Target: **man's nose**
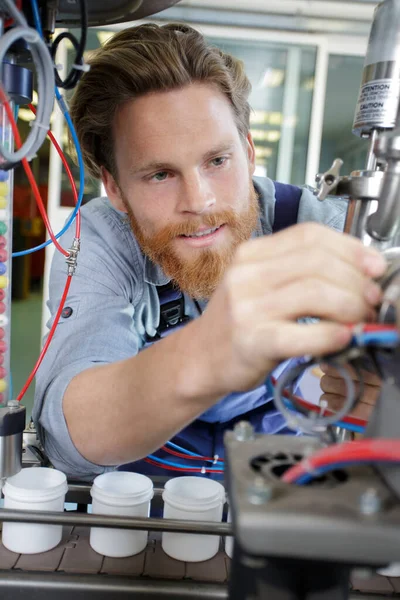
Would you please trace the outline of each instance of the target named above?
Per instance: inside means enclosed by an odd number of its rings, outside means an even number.
[[[180,200],[179,203],[179,208],[181,212],[188,212],[196,214],[201,214],[210,210],[216,204],[216,199],[212,189],[208,182],[202,177],[196,173],[185,179],[182,187]]]

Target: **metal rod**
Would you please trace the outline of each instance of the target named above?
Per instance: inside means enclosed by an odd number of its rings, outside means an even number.
[[[376,170],[375,144],[378,137],[378,133],[377,129],[373,129],[369,138],[369,146],[366,160],[366,164],[365,169],[368,170]]]
[[[0,521],[6,522],[31,523],[62,525],[96,527],[115,528],[139,530],[176,532],[189,533],[196,533],[208,535],[219,535],[223,536],[232,535],[231,525],[227,523],[221,523],[204,521],[191,521],[153,518],[108,516],[93,514],[82,514],[63,512],[51,512],[5,509],[0,509]]]
[[[89,494],[92,486],[91,484],[79,483],[74,483],[72,484],[68,484],[68,492],[71,493],[85,493]],[[155,497],[156,496],[160,496],[163,492],[163,488],[155,488],[153,489]]]

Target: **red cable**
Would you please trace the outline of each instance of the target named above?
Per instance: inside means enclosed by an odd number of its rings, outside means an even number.
[[[149,458],[143,459],[148,463],[163,469],[179,472],[187,472],[204,473],[204,472],[208,473],[212,473],[223,474],[224,472],[223,470],[219,470],[215,469],[215,470],[196,468],[191,468],[175,467],[168,465],[160,464],[153,460]]]
[[[170,454],[183,459],[194,460],[206,461],[213,462],[214,464],[215,459],[210,457],[200,456],[194,456],[182,453],[176,451],[171,449],[164,445],[161,449],[165,451]],[[218,458],[218,462],[224,462],[224,459],[222,459]]]
[[[292,398],[307,410],[320,413],[321,411],[321,406],[313,404],[294,394],[292,396],[286,389],[283,392],[284,397],[291,400]],[[348,415],[341,419],[341,421],[355,425],[363,427],[367,426],[367,421],[354,417]],[[328,409],[324,410],[324,416],[331,416],[335,414],[335,412]],[[270,378],[273,385],[275,386],[278,380],[272,376]]]
[[[21,401],[36,374],[37,371],[41,364],[46,353],[50,343],[52,339],[63,309],[64,307],[65,301],[68,294],[72,278],[70,274],[67,279],[63,294],[55,319],[47,338],[46,342],[32,371],[21,391],[18,395],[16,399],[17,401]]]
[[[38,207],[47,230],[52,241],[55,246],[63,255],[67,257],[69,256],[69,252],[62,248],[55,237],[49,221],[46,212],[37,184],[30,166],[26,158],[21,161],[28,179],[33,191]],[[12,129],[16,145],[18,149],[22,146],[22,142],[19,133],[9,102],[2,86],[0,84],[0,101],[4,106],[6,110],[8,119]]]
[[[77,203],[78,199],[78,194],[74,178],[64,153],[50,129],[47,134],[52,143],[56,150],[59,155],[65,169],[69,180],[71,185],[72,190],[75,204]],[[80,236],[80,222],[81,224],[80,215],[80,211],[77,212],[76,219],[76,231],[75,235],[78,239]],[[36,110],[32,104],[28,104],[30,109],[36,116]]]
[[[357,462],[388,462],[400,462],[400,440],[384,439],[364,439],[330,446],[319,451],[304,460],[287,471],[282,478],[283,482],[291,483],[303,476],[331,464],[350,462],[350,461]]]
[[[12,18],[8,18],[10,19],[6,19],[4,23],[4,28],[8,28],[9,27],[14,23],[14,19]],[[15,4],[16,4],[17,9],[21,11],[22,7],[22,0],[16,0]]]
[[[60,304],[54,321],[45,344],[33,369],[29,377],[17,397],[17,401],[21,401],[23,397],[28,389],[40,366],[47,351],[53,337],[61,315],[69,290],[71,284],[72,276],[68,276]],[[66,170],[72,188],[75,204],[78,199],[78,195],[74,179],[65,156],[57,141],[51,131],[48,131],[48,135],[60,157]],[[77,212],[76,219],[76,237],[80,238],[80,211]],[[36,113],[35,108],[30,103],[29,107],[35,115]]]

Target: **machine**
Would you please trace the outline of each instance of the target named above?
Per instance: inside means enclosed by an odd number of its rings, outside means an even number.
[[[244,422],[226,436],[227,481],[236,545],[230,573],[229,596],[232,600],[275,598],[281,600],[347,598],[352,568],[375,569],[400,560],[400,244],[398,240],[400,216],[400,0],[383,0],[375,11],[354,123],[354,134],[370,139],[368,158],[364,170],[340,176],[341,159],[337,159],[329,170],[317,177],[316,195],[322,203],[328,194],[349,198],[345,231],[382,250],[388,260],[389,268],[381,283],[385,293],[376,324],[354,330],[351,345],[337,356],[312,357],[275,383],[275,399],[291,426],[304,432],[304,437],[255,435],[250,425]],[[12,175],[14,166],[32,158],[48,133],[54,87],[72,89],[85,67],[83,56],[86,26],[107,24],[142,18],[174,4],[179,0],[146,0],[88,1],[44,0],[35,7],[34,3],[0,0],[0,14],[5,31],[0,37],[1,82],[0,215],[0,354],[2,358],[0,377],[0,478],[4,479],[21,469],[25,412],[16,399],[9,397],[9,324],[11,251]],[[341,412],[332,414],[322,406],[316,409],[294,395],[290,389],[303,370],[322,359],[337,368],[347,384],[348,398]],[[0,510],[0,519],[96,526],[216,533],[216,525],[149,520]],[[359,420],[348,416],[361,396],[344,368],[350,363],[362,378],[363,369],[376,371],[383,380],[382,393],[366,432]],[[29,103],[32,92],[32,77],[29,70],[17,63],[27,55],[27,43],[36,69],[40,101],[31,133],[22,145],[12,122],[12,112],[20,103]],[[125,597],[133,591],[123,585],[80,580],[58,580],[51,574],[48,585],[55,594],[63,581],[71,585],[81,597]],[[72,41],[77,54],[72,70],[63,81],[52,64],[58,45],[66,37]],[[172,586],[136,588],[139,597],[193,598],[194,588],[189,585],[183,592]],[[22,590],[31,593],[39,579],[21,577],[21,587],[12,579],[3,587],[6,597],[25,597]],[[76,238],[66,255],[67,292],[79,251],[79,219]],[[82,25],[82,35],[79,41],[66,32],[53,41],[54,27],[61,25]],[[363,439],[341,444],[337,434],[337,426],[364,435]],[[30,466],[39,458],[29,430],[24,432],[25,452],[29,449]],[[225,591],[206,588],[205,597],[226,598]],[[225,536],[231,532],[229,525],[220,525],[217,532]],[[67,112],[59,91],[55,94],[63,113]],[[80,490],[70,485],[70,498]],[[69,223],[75,220],[80,199]]]
[[[322,202],[329,194],[349,198],[345,232],[382,251],[388,259],[388,271],[381,282],[384,298],[378,317],[378,324],[355,335],[352,345],[338,356],[312,358],[305,366],[324,360],[336,367],[346,381],[348,398],[345,407],[334,416],[313,412],[291,394],[290,387],[303,368],[296,369],[276,386],[275,399],[293,425],[312,435],[293,438],[254,436],[250,430],[240,441],[234,433],[227,434],[228,482],[237,542],[232,571],[230,598],[347,598],[349,575],[353,567],[375,568],[400,560],[400,480],[397,459],[400,416],[400,355],[397,329],[400,324],[400,250],[398,243],[400,216],[400,115],[399,111],[400,59],[400,3],[396,0],[384,0],[376,8],[369,41],[353,128],[355,134],[369,139],[369,150],[365,169],[341,177],[342,160],[337,159],[326,173],[317,176],[316,196]],[[356,391],[344,369],[349,364],[359,371],[361,381],[363,367],[377,372],[382,377],[383,387],[363,440],[335,445],[333,425],[348,415],[362,393]],[[373,335],[380,326],[387,340]],[[289,400],[290,408],[282,398],[285,393]],[[358,431],[354,418],[352,431]]]

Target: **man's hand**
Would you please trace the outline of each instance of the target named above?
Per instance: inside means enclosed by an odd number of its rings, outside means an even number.
[[[346,397],[346,384],[337,370],[327,365],[319,365],[324,374],[320,381],[321,388],[324,393],[319,400],[326,400],[329,408],[337,412],[344,404]],[[378,398],[381,388],[381,380],[377,375],[365,370],[361,371],[364,388],[363,394],[355,409],[351,414],[356,417],[368,421]],[[355,384],[357,394],[359,391],[359,378],[355,370],[350,366],[345,366]]]
[[[372,279],[382,275],[387,267],[384,259],[376,250],[363,246],[360,240],[334,231],[320,224],[308,223],[294,226],[274,235],[257,238],[241,245],[222,282],[212,297],[204,314],[196,323],[196,338],[200,353],[197,387],[202,381],[204,392],[217,392],[222,396],[233,390],[240,391],[247,390],[259,385],[278,362],[290,357],[305,355],[323,355],[341,350],[351,341],[351,331],[345,324],[368,321],[381,300],[382,291]],[[311,315],[322,320],[313,324],[300,324],[297,319]]]

